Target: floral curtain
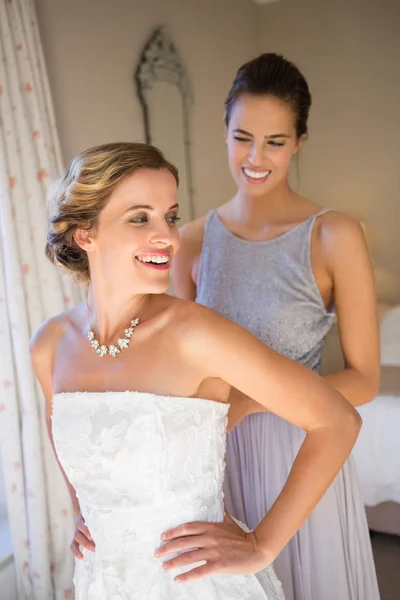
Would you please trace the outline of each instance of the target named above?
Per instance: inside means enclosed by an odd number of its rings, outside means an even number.
[[[43,398],[33,375],[29,351],[29,340],[35,330],[43,321],[68,308],[83,298],[82,290],[59,273],[45,258],[44,251],[47,227],[47,214],[45,200],[49,185],[62,169],[62,163],[49,88],[38,29],[33,0],[0,0],[0,438],[7,503],[19,600],[47,600],[73,598],[72,583],[73,560],[69,548],[73,524],[68,493],[49,444],[44,419]]]

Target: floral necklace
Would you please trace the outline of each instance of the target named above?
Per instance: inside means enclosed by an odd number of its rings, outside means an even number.
[[[123,349],[129,348],[130,341],[136,328],[140,322],[140,318],[148,299],[147,298],[141,312],[138,317],[130,321],[130,325],[124,332],[125,334],[123,338],[119,338],[116,344],[112,344],[108,346],[104,344],[100,344],[99,340],[96,339],[95,334],[92,328],[85,334],[95,352],[101,357],[109,355],[115,359],[120,354]]]

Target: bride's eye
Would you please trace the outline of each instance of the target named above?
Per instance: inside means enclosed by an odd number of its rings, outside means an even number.
[[[132,218],[129,222],[134,223],[141,224],[139,223],[144,223],[148,221],[148,219],[147,215],[140,215]]]
[[[167,221],[171,224],[175,224],[182,219],[177,215],[173,215],[168,217],[167,216]]]

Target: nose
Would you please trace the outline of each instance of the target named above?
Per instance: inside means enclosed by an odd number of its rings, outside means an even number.
[[[172,229],[171,227],[164,218],[162,219],[157,219],[157,222],[154,222],[154,227],[152,228],[150,240],[151,243],[158,248],[165,248],[171,246],[172,242]]]
[[[261,166],[263,157],[263,148],[256,143],[255,141],[251,146],[248,157],[253,166]]]

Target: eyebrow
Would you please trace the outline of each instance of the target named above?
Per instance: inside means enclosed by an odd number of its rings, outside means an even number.
[[[154,210],[154,208],[152,206],[148,205],[133,205],[126,210],[125,213],[135,210]],[[179,204],[177,202],[168,209],[168,211],[170,210],[179,208]]]
[[[283,133],[278,133],[280,134],[275,134],[267,136],[263,136],[267,139],[286,138],[290,138],[291,136],[287,134]],[[240,133],[247,136],[252,137],[253,137],[253,135],[245,130],[241,129],[237,129],[233,130],[233,133]]]

